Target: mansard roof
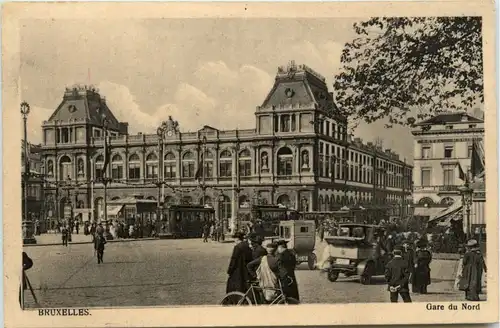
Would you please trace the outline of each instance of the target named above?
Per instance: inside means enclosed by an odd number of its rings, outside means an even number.
[[[117,119],[107,105],[105,98],[100,96],[99,91],[95,88],[91,86],[76,86],[66,89],[61,103],[49,118],[48,122],[52,122],[59,121],[63,122],[80,121],[84,121],[93,125],[100,126],[103,124],[103,118],[107,117],[109,129],[122,130],[124,126]]]
[[[447,112],[445,113],[440,113],[435,116],[423,121],[416,124],[417,126],[424,125],[440,125],[466,122],[473,123],[484,123],[484,121],[470,115],[466,113],[460,112],[455,112],[451,113]]]

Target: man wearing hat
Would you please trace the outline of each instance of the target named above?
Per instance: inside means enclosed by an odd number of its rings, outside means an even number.
[[[252,259],[252,251],[249,246],[248,243],[244,242],[244,234],[240,232],[236,232],[233,236],[235,240],[236,245],[234,246],[229,265],[227,270],[228,278],[226,288],[226,293],[237,291],[245,293],[248,287],[247,282],[249,278],[247,267],[247,265]]]
[[[410,272],[412,277],[410,278],[410,282],[413,276],[415,263],[415,253],[411,246],[411,244],[409,240],[408,239],[404,239],[402,243],[403,249],[403,258],[407,261],[408,265],[408,268]]]
[[[248,236],[248,240],[250,247],[252,250],[252,260],[254,260],[268,254],[267,253],[266,249],[262,246],[262,239],[255,233],[250,233]]]
[[[386,266],[385,277],[388,284],[388,289],[390,293],[390,302],[398,302],[399,294],[404,302],[412,302],[409,292],[409,286],[410,272],[408,269],[408,265],[407,261],[403,257],[403,250],[401,246],[395,246],[393,252],[393,257],[390,262]]]
[[[430,274],[430,264],[432,260],[432,253],[427,249],[428,243],[426,238],[422,238],[416,243],[415,261],[412,282],[412,291],[415,293],[426,294],[428,285],[430,285],[431,281]]]
[[[269,302],[273,300],[277,296],[275,291],[272,289],[278,287],[278,280],[282,282],[282,286],[284,281],[289,280],[285,270],[277,256],[276,253],[278,246],[276,243],[270,242],[265,245],[267,255],[258,258],[248,263],[247,268],[251,278],[259,280],[259,284],[263,289],[265,299]]]
[[[295,255],[291,250],[287,249],[287,241],[283,240],[279,240],[277,243],[277,249],[278,257],[283,267],[286,271],[286,273],[289,279],[282,281],[283,288],[284,292],[287,297],[291,297],[299,301],[299,296],[298,285],[295,274],[295,270],[297,263]]]
[[[478,242],[474,239],[472,239],[467,242],[467,251],[464,256],[463,261],[462,277],[459,284],[460,290],[465,291],[466,300],[473,301],[480,301],[479,295],[481,288],[483,269],[486,273],[486,266],[484,258],[479,249]]]

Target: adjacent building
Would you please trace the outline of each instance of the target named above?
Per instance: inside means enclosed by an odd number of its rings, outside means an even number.
[[[465,112],[446,113],[436,115],[429,119],[416,124],[412,132],[414,136],[414,169],[413,173],[414,187],[415,215],[426,217],[431,219],[447,208],[458,209],[462,204],[463,187],[467,179],[472,182],[484,178],[484,172],[477,172],[478,163],[472,160],[478,158],[480,167],[484,168],[484,152],[483,148],[484,128],[484,121]],[[471,217],[472,225],[483,224],[484,220],[484,204],[485,198],[483,185],[482,192],[477,191],[474,195],[474,203]]]
[[[46,186],[47,199],[59,210],[56,215],[60,216],[69,197],[79,208],[93,208],[94,218],[102,214],[104,186],[99,178],[105,165],[103,117],[106,118],[110,152],[106,176],[111,178],[106,193],[109,200],[135,195],[147,199],[159,199],[166,204],[181,202],[197,204],[212,204],[220,202],[223,217],[236,217],[238,210],[256,201],[262,204],[280,204],[302,211],[331,211],[346,206],[361,205],[365,208],[401,209],[411,192],[412,167],[392,151],[348,136],[346,118],[340,114],[326,85],[325,78],[308,67],[291,62],[288,66],[278,68],[274,85],[261,105],[255,109],[255,129],[220,130],[207,125],[195,132],[179,132],[179,124],[172,118],[163,123],[164,129],[157,134],[128,134],[128,124],[118,120],[97,90],[87,86],[67,88],[59,105],[51,116],[42,125],[44,137],[42,154],[48,182]]]
[[[21,180],[24,184],[24,179],[26,179],[26,190],[27,188],[26,197],[23,193],[22,202],[22,206],[23,218],[24,216],[24,202],[27,201],[28,218],[31,219],[43,216],[44,205],[42,164],[42,149],[41,145],[35,145],[28,143],[28,148],[26,152],[24,141],[22,141],[21,154]],[[25,176],[26,169],[25,167],[26,161],[25,159],[28,155],[29,171],[28,176]]]

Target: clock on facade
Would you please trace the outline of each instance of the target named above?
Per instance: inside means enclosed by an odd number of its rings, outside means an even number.
[[[295,92],[292,90],[294,89],[288,88],[285,91],[285,95],[289,98],[293,97],[293,96]]]
[[[173,135],[173,131],[169,130],[168,132],[167,130],[167,136],[171,137]]]
[[[68,111],[71,113],[72,113],[76,112],[77,108],[75,107],[77,106],[71,105],[68,107]]]

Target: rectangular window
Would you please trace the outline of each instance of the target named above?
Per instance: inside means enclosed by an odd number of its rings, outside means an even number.
[[[281,132],[290,132],[290,116],[288,115],[282,115],[281,118]]]
[[[167,163],[164,168],[164,171],[165,179],[174,179],[176,176],[176,167],[175,163]]]
[[[325,122],[326,124],[326,130],[325,135],[330,136],[330,124],[329,122]]]
[[[239,175],[244,177],[251,176],[251,160],[240,160],[239,165]]]
[[[296,129],[296,117],[294,113],[291,117],[291,131],[295,131]]]
[[[99,179],[103,177],[103,170],[102,166],[97,166],[96,164],[95,173],[95,179]]]
[[[205,162],[204,174],[205,178],[209,178],[213,177],[213,164],[214,163],[206,161],[208,162]]]
[[[335,123],[332,123],[331,134],[332,137],[335,138],[337,137],[336,132],[336,127]]]
[[[468,145],[468,149],[467,152],[468,150],[467,156],[468,158],[472,158],[472,152],[473,148],[471,144],[469,147]]]
[[[123,167],[124,166],[115,164],[116,165],[112,165],[112,179],[123,179]]]
[[[303,233],[307,233],[308,231],[308,227],[300,227],[300,232]]]
[[[455,185],[455,171],[454,169],[446,168],[444,169],[443,170],[443,182],[445,186],[451,186]]]
[[[430,154],[431,148],[430,146],[422,146],[421,157],[421,158],[426,159],[430,158]]]
[[[150,179],[157,178],[158,176],[158,166],[149,164],[151,165],[149,165],[146,166],[146,178]]]
[[[278,175],[281,176],[291,176],[292,174],[292,158],[290,157],[283,157],[278,159]],[[320,167],[320,177],[322,172],[322,167]],[[322,158],[322,156],[319,157]]]
[[[130,165],[129,163],[129,179],[140,179],[140,164],[135,164],[131,163]]]
[[[319,176],[322,177],[324,176],[324,156],[321,154],[319,157]]]
[[[182,163],[182,176],[185,178],[193,178],[195,174],[195,166],[194,162],[190,161],[188,162],[186,162]]]
[[[228,161],[221,161],[220,164],[220,171],[219,176],[222,177],[231,177],[232,175],[232,162]]]
[[[445,146],[444,153],[444,158],[452,158],[453,156],[453,146]]]
[[[325,175],[326,177],[330,177],[330,160],[331,160],[330,156],[326,156],[326,160]]]
[[[431,169],[429,168],[424,168],[426,169],[421,169],[421,186],[430,186],[431,184]]]

